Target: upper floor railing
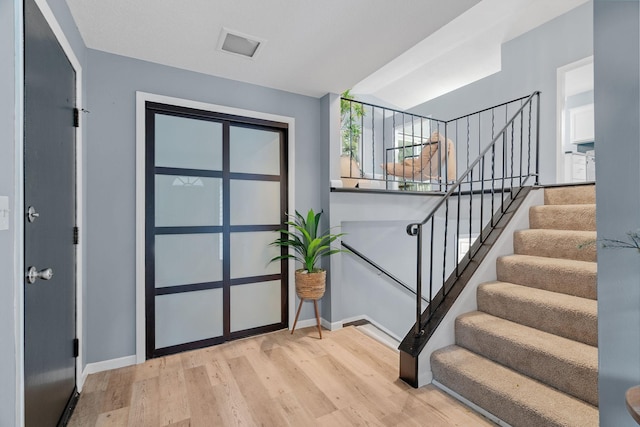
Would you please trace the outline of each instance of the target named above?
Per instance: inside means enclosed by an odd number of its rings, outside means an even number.
[[[443,120],[422,116],[345,98],[341,98],[342,140],[341,175],[343,187],[375,188],[379,189],[446,192],[461,175],[457,172],[466,170],[481,153],[527,99],[523,97],[450,120]],[[509,170],[504,170],[498,175],[510,177],[517,171],[506,157],[508,153],[497,147],[494,160],[500,165],[509,165]],[[480,174],[459,186],[463,192],[473,184],[479,184]],[[527,128],[524,124],[513,131]]]

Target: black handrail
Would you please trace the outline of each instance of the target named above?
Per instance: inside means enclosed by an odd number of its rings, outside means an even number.
[[[347,249],[353,254],[360,258],[364,261],[401,286],[411,293],[417,295],[416,291],[392,274],[363,254],[355,249],[350,245],[342,241],[341,245]],[[429,303],[429,300],[423,297],[422,296],[422,301]]]
[[[456,236],[459,236],[460,226],[461,188],[462,184],[470,184],[470,192],[473,193],[474,171],[481,164],[479,168],[482,176],[481,182],[480,233],[478,238],[480,245],[476,245],[476,251],[483,241],[483,232],[484,226],[482,216],[484,205],[486,157],[491,152],[491,206],[492,210],[489,228],[494,227],[494,197],[496,192],[500,193],[501,205],[500,209],[503,215],[505,211],[504,193],[509,190],[511,201],[514,197],[514,178],[519,178],[520,189],[531,177],[535,177],[535,185],[539,182],[539,132],[540,92],[536,91],[529,96],[517,99],[516,101],[527,99],[493,138],[490,144],[483,149],[475,160],[469,164],[466,171],[450,186],[444,196],[437,203],[423,221],[409,224],[406,228],[407,234],[417,237],[417,254],[416,295],[422,295],[422,254],[423,226],[431,221],[431,235],[429,300],[433,301],[433,240],[435,217],[440,208],[445,207],[444,222],[444,246],[442,280],[442,298],[439,305],[445,300],[447,293],[445,287],[446,279],[448,223],[449,204],[455,192],[458,204],[457,211]],[[535,170],[531,174],[531,136],[532,106],[534,98],[536,99]],[[528,105],[529,114],[527,174],[523,175],[524,125],[524,110]],[[502,139],[502,153],[503,159],[502,176],[498,177],[498,181],[502,180],[502,185],[496,189],[495,162],[496,145]],[[514,156],[516,150],[514,146],[516,120],[520,117],[520,135],[519,166],[518,175],[514,174]],[[417,338],[425,332],[422,323],[422,300],[418,298],[416,302],[416,322],[414,326],[414,334]],[[473,196],[469,196],[469,235],[472,235],[473,203]],[[507,157],[508,143],[508,131],[511,130],[511,145],[510,158],[511,174],[507,176],[507,167],[509,163]],[[454,119],[457,133],[457,122],[462,119],[466,119],[468,134],[469,124],[469,118],[479,113]],[[459,276],[458,263],[456,258],[456,268],[452,275]],[[471,259],[474,254],[470,248],[465,258]],[[430,303],[427,309],[432,314],[435,308]],[[481,112],[492,110],[487,108]],[[467,150],[469,146],[469,140],[467,140]],[[426,322],[430,321],[428,316]]]

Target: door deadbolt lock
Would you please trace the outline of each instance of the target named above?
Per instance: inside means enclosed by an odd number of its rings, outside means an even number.
[[[40,216],[40,214],[36,212],[35,208],[32,206],[31,205],[28,209],[27,214],[27,218],[30,223],[36,221],[34,220]]]
[[[35,283],[37,279],[50,280],[53,276],[53,269],[49,268],[38,271],[36,267],[31,266],[27,271],[26,277],[29,284]]]

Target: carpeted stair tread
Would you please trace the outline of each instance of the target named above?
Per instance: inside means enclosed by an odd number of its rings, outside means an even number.
[[[473,352],[553,387],[596,406],[598,405],[598,361],[597,348],[522,325],[481,312],[477,311],[459,316],[456,320],[455,327],[456,344]]]
[[[597,346],[597,301],[589,299],[503,282],[490,282],[479,285],[477,292],[477,304],[478,310],[518,323],[590,345]]]
[[[507,282],[539,289],[595,300],[597,296],[597,263],[591,262],[524,255],[509,255],[498,258],[496,265],[497,281]]]
[[[553,187],[545,188],[544,193],[544,205],[550,205],[577,204],[596,204],[595,185],[580,185],[578,186]]]
[[[514,233],[514,252],[518,254],[554,258],[570,259],[575,260],[594,262],[596,261],[596,249],[597,247],[595,243],[597,236],[595,231],[569,230],[535,229],[519,230]]]
[[[431,357],[431,366],[435,380],[506,422],[515,427],[524,426],[543,426],[547,427],[564,426],[588,427],[598,425],[598,409],[591,405],[462,348],[457,346],[449,346],[434,352]]]
[[[581,230],[590,231],[595,231],[596,227],[595,204],[574,204],[572,205],[552,205],[534,206],[529,209],[529,227],[533,229]]]
[[[478,310],[458,316],[455,322],[455,345],[443,348],[431,354],[431,369],[435,380],[513,426],[598,426],[597,271],[595,185],[581,185],[544,189],[544,206],[529,207],[529,229],[515,232],[513,236],[514,254],[498,258],[496,265],[497,281],[478,285],[476,297]]]

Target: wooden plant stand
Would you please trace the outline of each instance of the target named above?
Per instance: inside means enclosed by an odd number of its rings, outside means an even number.
[[[317,324],[318,331],[319,333],[320,339],[322,339],[321,324],[318,309],[317,303],[317,299],[313,299]],[[297,322],[301,309],[303,303],[305,299],[301,297],[300,300],[299,306],[296,314],[293,327],[291,333],[292,334],[294,333]]]

